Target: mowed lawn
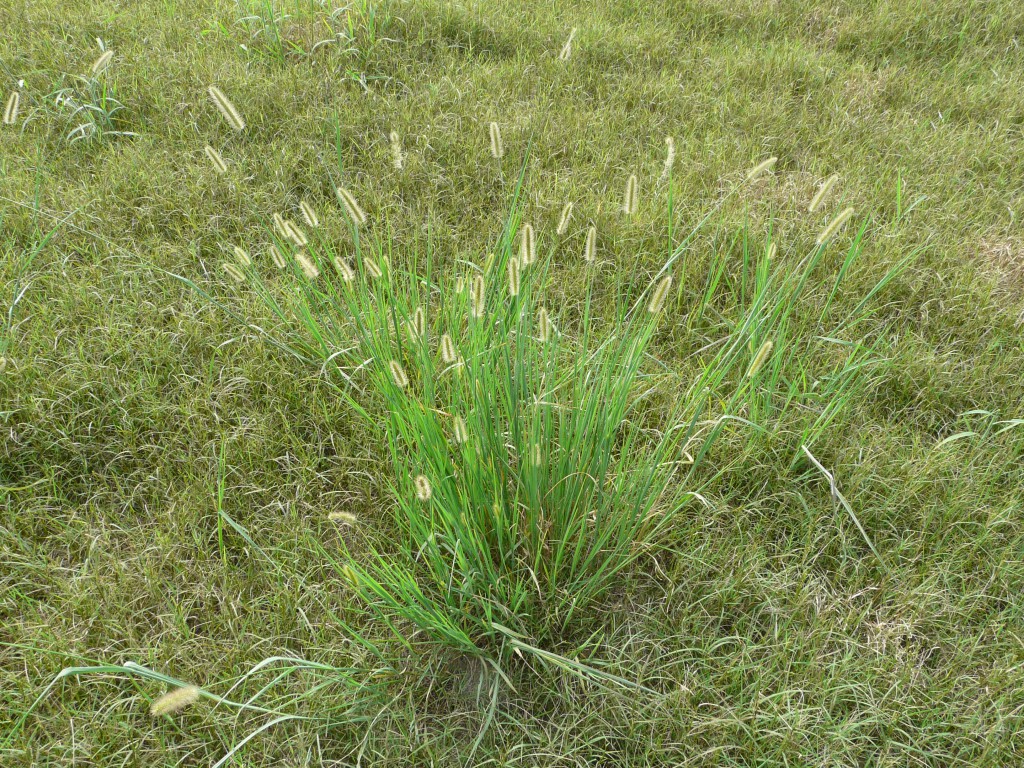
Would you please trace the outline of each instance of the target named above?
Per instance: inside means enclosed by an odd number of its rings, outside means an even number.
[[[5,0],[0,16],[0,92],[21,94],[12,125],[0,125],[0,502],[0,766],[211,766],[254,733],[224,765],[805,766],[1010,766],[1024,762],[1024,4],[1012,0],[488,2],[277,0]],[[575,202],[571,229],[554,254],[546,296],[557,326],[572,339],[588,279],[581,257],[587,226],[596,227],[605,315],[617,295],[648,284],[678,241],[712,211],[679,262],[669,304],[650,349],[659,388],[641,419],[655,420],[754,283],[750,256],[776,244],[771,269],[795,270],[829,220],[848,206],[856,213],[829,245],[776,350],[864,345],[863,372],[809,448],[821,469],[800,449],[804,413],[831,405],[814,399],[738,412],[696,477],[701,495],[583,620],[546,649],[641,686],[603,685],[533,658],[517,660],[495,698],[480,666],[412,631],[405,647],[354,596],[329,562],[342,549],[394,544],[388,445],[358,419],[318,366],[302,365],[238,318],[268,329],[276,320],[220,267],[238,245],[270,276],[270,217],[309,201],[341,253],[352,245],[334,186],[352,189],[397,266],[426,251],[441,274],[481,264],[499,236],[521,171],[522,213],[548,248],[565,202]],[[290,720],[202,701],[170,718],[151,718],[149,706],[168,686],[116,667],[129,662],[223,695],[295,717]],[[280,665],[240,680],[255,664],[279,656],[330,665],[276,678]],[[247,124],[234,132],[206,93],[211,84],[228,94]],[[639,179],[637,215],[620,215],[627,178]],[[392,673],[375,674],[376,657],[349,630],[380,643]],[[774,168],[725,199],[752,166],[772,156]],[[857,310],[861,320],[831,339],[831,316]],[[505,154],[499,164],[490,154],[489,123],[500,124]],[[782,391],[815,391],[810,377],[775,381]],[[109,669],[57,681],[61,669],[101,665]],[[808,203],[833,173],[839,177],[812,214]],[[808,359],[789,367],[812,372],[835,361]],[[216,148],[228,168],[220,174],[203,149]],[[404,163],[396,169],[390,132],[398,133]],[[674,166],[665,174],[666,136],[674,137]],[[105,49],[114,54],[95,75],[89,70]]]

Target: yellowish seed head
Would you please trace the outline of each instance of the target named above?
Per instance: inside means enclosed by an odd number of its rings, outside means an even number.
[[[665,275],[657,284],[652,294],[648,307],[649,314],[658,314],[663,308],[670,288],[672,283],[672,275]]]
[[[408,322],[408,328],[411,338],[415,341],[424,339],[426,332],[425,314],[422,308],[417,308]]]
[[[450,365],[456,363],[458,359],[458,354],[452,337],[447,333],[442,336],[440,347],[441,355],[443,362]]]
[[[7,125],[14,125],[17,120],[20,103],[20,93],[14,90],[10,95],[7,101],[3,117],[3,123]]]
[[[382,277],[383,273],[382,269],[377,263],[377,262],[370,257],[363,257],[363,261],[364,267],[367,273],[371,278],[376,279]]]
[[[222,174],[227,172],[227,164],[221,155],[216,149],[209,145],[206,145],[204,149],[205,153],[215,168],[217,172]]]
[[[278,269],[283,269],[287,267],[287,262],[283,254],[276,245],[270,245],[270,252],[272,261]]]
[[[107,50],[100,54],[100,56],[95,60],[90,69],[91,76],[95,77],[102,73],[109,65],[112,59],[114,54],[112,50]]]
[[[567,233],[573,210],[574,204],[572,201],[565,204],[562,210],[560,218],[556,231],[559,236],[563,236]]]
[[[354,270],[349,264],[339,257],[334,257],[332,261],[333,265],[343,281],[347,283],[350,283],[354,281],[356,276]]]
[[[349,217],[355,225],[365,225],[367,220],[366,214],[359,205],[354,196],[349,190],[343,187],[338,187],[336,191],[338,197]]]
[[[562,48],[558,58],[562,61],[568,61],[571,57],[573,40],[576,33],[577,29],[573,28],[570,33]]]
[[[545,343],[552,339],[555,331],[554,323],[550,319],[549,314],[545,307],[540,307],[537,314],[537,327],[538,339],[541,343]]]
[[[628,180],[624,196],[622,209],[625,214],[629,216],[635,215],[638,210],[639,201],[638,180],[636,174],[631,174]]]
[[[508,280],[509,294],[514,297],[519,295],[520,291],[520,271],[519,260],[515,258],[510,258],[508,262]]]
[[[759,348],[755,355],[746,375],[747,378],[752,378],[757,374],[769,357],[773,348],[773,342],[767,339]]]
[[[474,318],[484,318],[486,310],[486,304],[485,285],[483,276],[478,275],[474,279],[471,288],[471,313]]]
[[[357,516],[351,513],[339,510],[329,513],[328,519],[332,521],[342,523],[349,526],[355,526],[358,522]]]
[[[828,193],[839,178],[837,174],[833,174],[821,184],[818,190],[812,199],[808,207],[808,212],[812,213],[817,210]]]
[[[395,385],[402,389],[406,388],[409,384],[409,379],[402,365],[396,360],[391,360],[389,364],[391,375]]]
[[[235,106],[217,86],[212,85],[208,87],[208,92],[217,109],[220,111],[225,120],[235,131],[240,132],[244,130],[245,126],[245,122]]]
[[[296,252],[295,259],[303,273],[308,279],[316,279],[319,275],[319,270],[315,262],[309,255],[304,252]]]
[[[500,130],[496,122],[489,123],[490,149],[493,158],[500,160],[503,156],[504,152]]]
[[[852,216],[854,212],[854,208],[850,207],[840,212],[824,230],[819,235],[816,241],[816,245],[822,245],[836,234]]]
[[[402,170],[404,164],[405,154],[404,154],[400,137],[397,131],[392,130],[389,137],[392,155],[392,159],[393,165],[396,170]]]
[[[752,168],[748,173],[746,179],[747,182],[752,181],[773,168],[779,158],[776,157],[770,157]]]
[[[460,416],[455,416],[453,420],[453,434],[455,442],[460,445],[468,442],[469,438],[468,426],[464,418]]]
[[[596,261],[596,227],[590,226],[587,232],[583,257],[585,262],[592,263]]]
[[[534,229],[530,223],[525,223],[522,228],[520,241],[519,260],[522,267],[529,266],[536,262],[536,238]]]
[[[237,260],[241,265],[247,267],[252,265],[252,261],[248,253],[242,248],[236,245],[237,246],[233,246],[233,252]]]
[[[172,690],[153,701],[150,708],[150,714],[154,717],[160,717],[173,714],[197,702],[201,695],[201,689],[195,686],[185,686]]]
[[[420,474],[415,477],[414,482],[416,495],[419,501],[424,502],[429,501],[432,495],[432,490],[431,485],[428,479],[425,475]]]
[[[309,241],[304,231],[296,224],[289,220],[285,220],[285,228],[287,233],[287,237],[298,247],[303,247],[307,245]]]
[[[225,272],[234,280],[241,283],[245,281],[245,275],[239,267],[234,264],[225,262],[222,266]]]
[[[299,206],[303,217],[307,224],[314,229],[320,227],[320,222],[317,214],[313,207],[305,200],[301,200]]]

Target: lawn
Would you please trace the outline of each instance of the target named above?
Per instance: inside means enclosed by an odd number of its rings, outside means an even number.
[[[1006,766],[1024,763],[1024,3],[1007,0],[680,0],[596,3],[279,0],[6,0],[0,42],[0,309],[0,765],[11,766],[615,765],[620,766]],[[195,701],[165,716],[150,706],[181,684]],[[539,259],[529,267],[528,221]]]

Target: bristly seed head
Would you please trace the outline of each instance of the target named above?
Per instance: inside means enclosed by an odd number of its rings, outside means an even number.
[[[521,266],[528,266],[536,262],[536,241],[535,232],[531,224],[527,223],[523,225],[520,244],[519,259]]]
[[[595,226],[590,226],[587,232],[583,257],[585,262],[592,263],[596,261],[596,236],[597,234]]]
[[[665,136],[665,142],[667,150],[663,171],[661,175],[662,180],[667,179],[670,175],[674,165],[676,154],[676,150],[673,136]]]
[[[17,120],[20,103],[20,93],[17,91],[13,91],[8,98],[5,109],[3,119],[3,123],[7,125],[14,125]]]
[[[552,339],[555,330],[553,322],[550,319],[548,311],[544,307],[540,307],[537,314],[537,323],[538,341],[545,343]]]
[[[416,495],[418,500],[425,503],[425,502],[429,501],[432,495],[432,489],[428,478],[424,475],[420,474],[415,477],[414,482]]]
[[[627,215],[631,216],[637,214],[639,202],[638,181],[636,174],[631,174],[628,180],[625,192],[622,210]]]
[[[235,131],[240,132],[244,130],[245,126],[245,122],[236,108],[223,92],[216,86],[212,85],[208,87],[208,92],[217,109],[219,110],[226,121]]]
[[[245,276],[239,267],[234,264],[225,262],[222,266],[226,273],[237,282],[245,282]]]
[[[390,371],[395,385],[402,389],[403,389],[409,385],[409,379],[402,365],[396,360],[391,360],[389,363]]]
[[[408,330],[413,341],[425,339],[426,331],[425,315],[422,307],[417,308],[408,322]]]
[[[838,231],[854,213],[854,209],[850,207],[839,213],[827,227],[821,233],[815,242],[819,246],[823,244],[838,232]]]
[[[452,338],[449,334],[445,333],[442,337],[440,347],[441,355],[443,362],[450,365],[456,363],[458,359],[458,353]]]
[[[542,451],[539,443],[534,443],[531,448],[531,459],[534,467],[540,467],[542,464]]]
[[[765,363],[773,348],[773,342],[767,339],[760,347],[755,355],[746,375],[747,379],[755,376]]]
[[[204,149],[205,152],[218,173],[222,174],[227,172],[227,165],[225,161],[218,151],[210,145],[206,145]]]
[[[339,522],[354,527],[358,522],[357,516],[351,513],[339,510],[329,513],[328,519],[335,522]]]
[[[777,247],[776,243],[772,242],[769,246],[766,252],[765,259],[770,262],[775,256],[777,252]]]
[[[567,61],[570,59],[572,52],[572,43],[577,30],[576,28],[572,28],[570,34],[562,48],[558,58],[562,61]]]
[[[664,307],[665,301],[672,283],[672,275],[665,275],[658,283],[652,295],[648,308],[648,312],[652,314],[658,314]]]
[[[317,213],[313,208],[306,200],[302,200],[299,204],[300,210],[304,219],[309,226],[315,229],[321,225]]]
[[[774,166],[778,159],[777,157],[770,157],[757,165],[748,172],[745,180],[748,182],[754,180],[764,173],[770,170]]]
[[[574,202],[569,202],[563,207],[556,232],[560,237],[567,233],[574,205]]]
[[[808,212],[812,213],[816,211],[827,194],[839,178],[837,174],[834,174],[823,182],[809,204],[808,208]]]
[[[195,703],[200,698],[201,689],[195,686],[184,686],[171,691],[161,696],[151,704],[150,713],[153,717],[160,717],[173,714]]]
[[[485,316],[486,306],[485,284],[483,276],[478,275],[474,279],[471,286],[470,301],[471,299],[471,313],[474,318],[482,318]]]
[[[282,269],[287,268],[287,262],[284,256],[280,250],[276,245],[271,245],[270,248],[271,257],[274,264],[277,268]]]
[[[236,245],[237,246],[233,246],[233,252],[236,258],[241,265],[247,267],[252,265],[252,261],[248,253],[242,248]]]
[[[490,150],[493,158],[500,160],[503,156],[504,152],[499,125],[495,122],[491,122],[489,126],[490,144]]]
[[[334,257],[332,263],[344,282],[349,283],[353,282],[356,276],[354,270],[349,264],[339,257]]]
[[[305,276],[310,279],[318,278],[319,270],[312,258],[304,252],[296,252],[295,259]]]
[[[365,225],[367,220],[366,214],[361,208],[352,193],[347,189],[343,187],[337,187],[336,192],[339,199],[353,223],[357,225]]]
[[[308,239],[305,233],[300,227],[290,220],[285,220],[285,229],[287,233],[287,236],[296,246],[301,247],[308,245]]]
[[[280,213],[275,212],[273,215],[274,228],[279,237],[290,239],[286,221]]]
[[[380,266],[372,258],[368,257],[363,257],[363,261],[364,267],[367,273],[371,278],[376,279],[382,277],[383,272]]]
[[[107,50],[102,53],[94,62],[91,67],[90,72],[93,77],[95,77],[102,73],[108,66],[112,59],[114,54],[112,50]]]
[[[393,165],[396,170],[403,170],[405,155],[402,146],[400,137],[397,131],[392,130],[389,137],[390,141]]]
[[[508,262],[508,284],[510,296],[515,297],[519,295],[520,291],[520,267],[518,258],[510,258]]]
[[[454,435],[454,439],[457,444],[465,444],[469,439],[468,427],[464,418],[460,416],[455,416],[453,420]]]

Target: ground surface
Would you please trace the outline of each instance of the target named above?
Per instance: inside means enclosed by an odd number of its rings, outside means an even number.
[[[472,695],[474,670],[433,658],[362,720],[344,717],[337,690],[308,691],[316,679],[289,681],[299,712],[339,711],[335,724],[289,721],[262,733],[240,751],[234,765],[457,764],[531,765],[1000,766],[1024,762],[1024,431],[1024,347],[1020,319],[1024,304],[1024,5],[1014,2],[598,2],[383,3],[336,12],[318,2],[275,2],[279,24],[258,3],[12,0],[3,11],[0,76],[4,98],[24,79],[18,126],[0,129],[0,196],[5,368],[0,380],[0,764],[7,765],[209,765],[259,723],[202,704],[169,722],[146,713],[161,685],[102,675],[62,682],[21,722],[46,685],[66,666],[133,661],[216,690],[259,660],[281,653],[343,665],[360,659],[336,621],[363,622],[313,544],[337,542],[330,511],[353,510],[368,529],[384,524],[386,458],[312,370],[303,370],[163,272],[181,273],[240,303],[217,266],[229,244],[260,242],[266,217],[306,199],[333,210],[332,184],[343,179],[378,218],[386,211],[396,245],[429,238],[446,264],[478,258],[501,226],[507,189],[487,154],[487,122],[502,123],[509,178],[532,138],[526,209],[547,230],[566,199],[601,227],[603,260],[642,273],[656,270],[665,249],[664,136],[676,137],[675,209],[689,225],[756,161],[778,155],[776,171],[727,207],[690,256],[691,276],[745,224],[758,242],[772,225],[783,259],[806,250],[832,213],[849,204],[867,224],[863,254],[840,299],[853,305],[890,265],[914,255],[880,296],[866,334],[884,340],[870,380],[814,446],[886,564],[882,567],[817,470],[793,456],[797,446],[738,439],[705,492],[712,508],[680,522],[675,552],[630,577],[608,607],[592,657],[658,690],[658,697],[602,691],[554,673],[522,675],[473,753],[483,716]],[[97,37],[116,54],[102,80],[125,108],[105,122],[101,92],[80,80],[100,53]],[[641,176],[640,224],[620,233],[610,219],[631,171]],[[235,136],[204,94],[213,82],[230,94],[250,125]],[[835,172],[841,177],[821,212],[805,212],[818,183]],[[557,287],[571,308],[581,284],[567,257]],[[218,481],[226,511],[258,548],[218,522]],[[390,130],[404,137],[405,169],[391,168]],[[230,170],[219,177],[202,151],[208,142],[223,152]],[[676,352],[671,326],[656,344],[670,366]],[[568,62],[557,57],[571,29],[578,28]],[[798,333],[816,331],[809,307]]]

